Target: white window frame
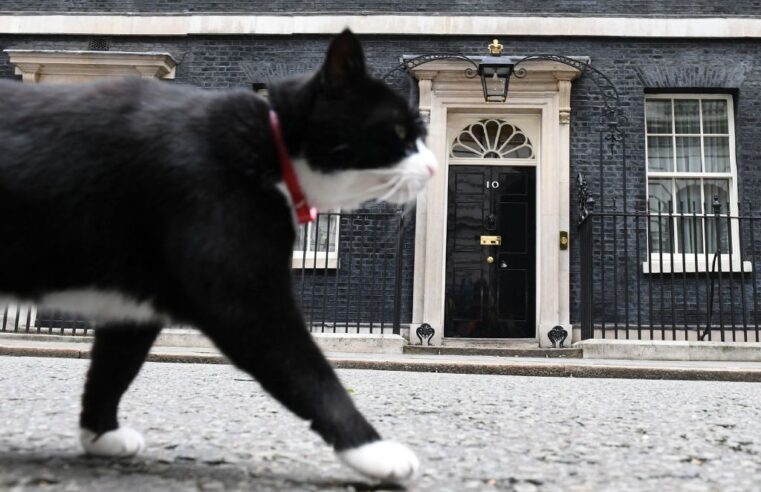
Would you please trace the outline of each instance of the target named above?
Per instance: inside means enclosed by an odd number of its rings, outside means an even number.
[[[649,212],[649,179],[729,179],[729,213],[732,218],[738,216],[738,198],[734,114],[734,97],[728,94],[693,93],[660,93],[658,94],[646,94],[644,111],[645,139],[646,200],[649,216],[656,217],[660,214]],[[672,148],[676,148],[676,121],[672,102],[671,134],[649,133],[647,127],[647,101],[656,99],[673,100],[679,99],[710,100],[726,100],[727,106],[730,172],[691,172],[665,171],[651,171],[649,167],[649,157],[648,136],[672,137]],[[648,236],[647,243],[649,261],[645,261],[642,267],[644,273],[690,273],[712,271],[730,272],[751,271],[751,263],[740,258],[739,225],[737,220],[730,220],[731,224],[730,230],[732,247],[731,262],[729,252],[721,253],[714,270],[712,263],[714,253],[709,253],[706,262],[705,243],[705,228],[703,227],[704,252],[697,255],[697,262],[694,253],[658,253],[649,251],[650,240]],[[701,137],[701,161],[704,167],[705,152],[704,145],[704,136],[726,136],[722,134],[707,134],[703,132],[702,104],[699,104],[700,134],[677,134],[686,137]],[[679,243],[678,227],[675,227],[673,242],[675,249]],[[703,204],[710,204],[710,200],[703,198]],[[703,210],[704,214],[710,215],[711,210]],[[675,161],[677,156],[675,151],[671,153]],[[701,193],[704,193],[704,185],[701,185]],[[668,210],[660,216],[668,216]],[[726,217],[726,211],[722,211],[722,217]],[[675,192],[672,187],[672,200]]]
[[[292,256],[292,269],[337,269],[339,265],[338,256],[339,251],[340,229],[340,215],[335,215],[340,212],[338,210],[323,215],[327,218],[334,214],[337,218],[335,228],[331,228],[330,235],[329,244],[335,244],[335,251],[315,251],[309,247],[313,245],[314,241],[307,240],[307,249],[306,254],[302,248],[303,244],[295,244]],[[310,238],[310,231],[318,225],[316,220],[300,226],[306,228],[306,237]]]

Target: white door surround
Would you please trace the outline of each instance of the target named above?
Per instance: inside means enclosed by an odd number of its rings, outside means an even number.
[[[569,231],[570,171],[570,82],[581,75],[579,70],[557,62],[547,61],[531,61],[524,64],[529,74],[523,79],[512,78],[507,103],[484,103],[480,79],[465,77],[466,62],[459,61],[434,61],[412,70],[419,82],[421,115],[429,124],[428,144],[444,168],[434,176],[425,192],[420,195],[417,201],[412,331],[421,323],[429,323],[436,330],[430,344],[439,345],[442,340],[444,322],[446,241],[448,158],[451,134],[450,125],[455,126],[464,115],[473,119],[498,116],[507,120],[521,121],[517,126],[535,126],[540,131],[534,144],[538,155],[532,164],[537,166],[537,324],[538,340],[541,346],[552,346],[546,334],[556,325],[560,325],[570,333],[565,345],[571,344],[569,293],[569,250],[559,250],[559,231]]]

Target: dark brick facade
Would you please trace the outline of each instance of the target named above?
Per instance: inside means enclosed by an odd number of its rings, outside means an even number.
[[[270,0],[264,1],[230,0],[5,0],[0,3],[0,11],[21,11],[113,13],[127,12],[156,13],[235,12],[256,14],[267,13],[416,13],[428,15],[434,14],[531,15],[574,16],[578,15],[611,16],[617,15],[634,16],[679,16],[686,17],[727,16],[747,17],[761,14],[761,0],[739,0],[720,2],[708,0],[678,0],[672,1],[650,0],[568,0],[559,2],[554,0],[535,0],[530,2],[513,0],[496,2],[492,0],[427,0],[411,2],[396,0]]]
[[[317,260],[317,269],[294,269],[295,296],[300,300],[306,321],[316,331],[354,332],[357,323],[361,323],[364,329],[376,332],[391,333],[393,327],[396,278],[396,262],[399,251],[398,238],[402,233],[401,260],[401,290],[405,293],[400,300],[401,322],[408,322],[411,318],[411,296],[414,241],[414,214],[409,213],[404,216],[404,222],[400,223],[401,216],[389,207],[379,206],[367,214],[359,213],[345,214],[340,221],[339,230],[338,268],[325,268],[326,262]],[[302,264],[311,260],[308,253],[295,260]]]
[[[621,101],[629,120],[627,136],[628,167],[625,186],[621,165],[605,165],[603,180],[604,196],[600,197],[597,124],[599,113],[599,99],[589,77],[576,81],[572,92],[571,157],[572,175],[581,170],[587,177],[598,204],[608,209],[623,207],[625,187],[627,210],[643,209],[645,203],[644,96],[647,90],[691,90],[710,89],[735,95],[736,147],[740,201],[746,209],[761,210],[761,137],[761,40],[738,39],[734,40],[578,38],[549,38],[513,37],[499,36],[509,53],[524,54],[543,52],[589,56],[594,66],[611,78],[621,94]],[[199,36],[179,38],[159,37],[142,38],[126,37],[112,39],[111,50],[138,51],[168,51],[179,61],[176,82],[211,88],[249,85],[251,67],[266,67],[265,72],[285,72],[319,66],[328,40],[326,36]],[[401,54],[448,51],[481,54],[486,37],[367,36],[363,38],[369,63],[376,73],[383,73],[395,66]],[[89,38],[52,36],[0,36],[0,48],[47,48],[86,49]],[[580,276],[578,252],[573,227],[571,231],[571,300],[576,322]],[[709,2],[705,8],[694,8],[703,14],[721,9],[735,9],[728,13],[756,12],[761,2]],[[412,234],[406,239],[405,282],[405,318],[409,321],[412,278]],[[610,3],[619,7],[605,13],[628,12],[632,5],[647,4],[654,13],[661,3],[673,6],[673,2],[591,2],[574,2],[584,9]],[[12,69],[5,56],[0,56],[0,77],[12,77]],[[572,205],[571,223],[575,225],[575,197],[568,198]],[[528,10],[550,3],[534,2]],[[448,2],[451,8],[464,3]],[[688,2],[695,7],[703,2]],[[162,2],[168,7],[176,2]],[[99,2],[100,8],[109,2]]]

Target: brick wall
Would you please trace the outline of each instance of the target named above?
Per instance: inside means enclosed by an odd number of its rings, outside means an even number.
[[[757,0],[739,0],[720,2],[708,0],[676,0],[672,1],[652,0],[568,0],[560,2],[552,0],[517,1],[513,0],[496,2],[492,0],[426,0],[411,2],[396,0],[270,0],[264,1],[230,0],[15,0],[4,0],[0,6],[0,11],[83,12],[162,12],[243,12],[256,14],[261,13],[328,13],[351,12],[386,13],[392,12],[457,14],[455,13],[490,15],[520,14],[533,15],[575,15],[688,16],[692,17],[709,16],[748,16],[761,15],[761,2]]]
[[[758,136],[761,126],[761,40],[657,40],[596,38],[540,38],[499,36],[508,51],[515,54],[545,52],[590,56],[595,67],[610,77],[617,87],[629,120],[627,139],[628,159],[626,187],[628,208],[643,209],[645,201],[644,127],[644,89],[695,89],[706,88],[736,93],[736,142],[740,201],[754,211],[761,210],[761,164],[761,140]],[[319,66],[327,43],[327,36],[267,37],[234,36],[199,36],[184,38],[113,38],[111,50],[168,51],[179,61],[176,82],[213,88],[248,85],[248,76],[242,65],[246,63],[289,71],[289,67],[306,68]],[[573,112],[571,126],[571,173],[581,171],[589,178],[591,190],[598,202],[607,208],[622,206],[624,194],[623,171],[618,163],[604,166],[604,197],[599,197],[598,135],[596,131],[599,106],[594,86],[588,77],[574,83],[572,98]],[[450,51],[481,55],[485,37],[435,37],[371,36],[364,39],[369,64],[376,73],[383,73],[394,66],[401,54]],[[60,37],[0,36],[0,48],[52,48],[85,49],[89,40],[85,37]],[[574,317],[579,285],[578,253],[574,227],[571,231],[572,279],[571,292]],[[411,261],[407,261],[405,273],[405,297],[411,298]],[[0,77],[12,77],[12,71],[5,56],[0,56]],[[575,194],[568,198],[572,206],[571,224],[575,224]],[[412,255],[412,244],[409,240],[408,256]],[[755,2],[726,2],[747,5]]]

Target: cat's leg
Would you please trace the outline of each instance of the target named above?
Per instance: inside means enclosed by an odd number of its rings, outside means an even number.
[[[83,405],[80,420],[80,442],[86,453],[98,456],[118,457],[135,455],[144,448],[144,440],[138,432],[127,427],[120,427],[117,418],[118,405],[121,398],[137,374],[161,327],[153,324],[142,324],[120,323],[100,327],[95,330],[95,339],[91,354],[91,364],[88,372],[82,401]]]
[[[308,332],[293,299],[281,299],[258,303],[258,311],[241,316],[230,316],[232,309],[226,310],[228,314],[219,317],[212,328],[203,330],[235,365],[253,375],[268,392],[298,416],[311,422],[311,426],[325,441],[333,446],[340,460],[360,473],[375,479],[398,481],[410,478],[417,470],[419,463],[414,453],[405,446],[391,441],[381,440],[380,436],[356,408],[344,387]],[[276,290],[280,296],[289,297],[290,289]],[[238,313],[241,306],[235,306]]]

